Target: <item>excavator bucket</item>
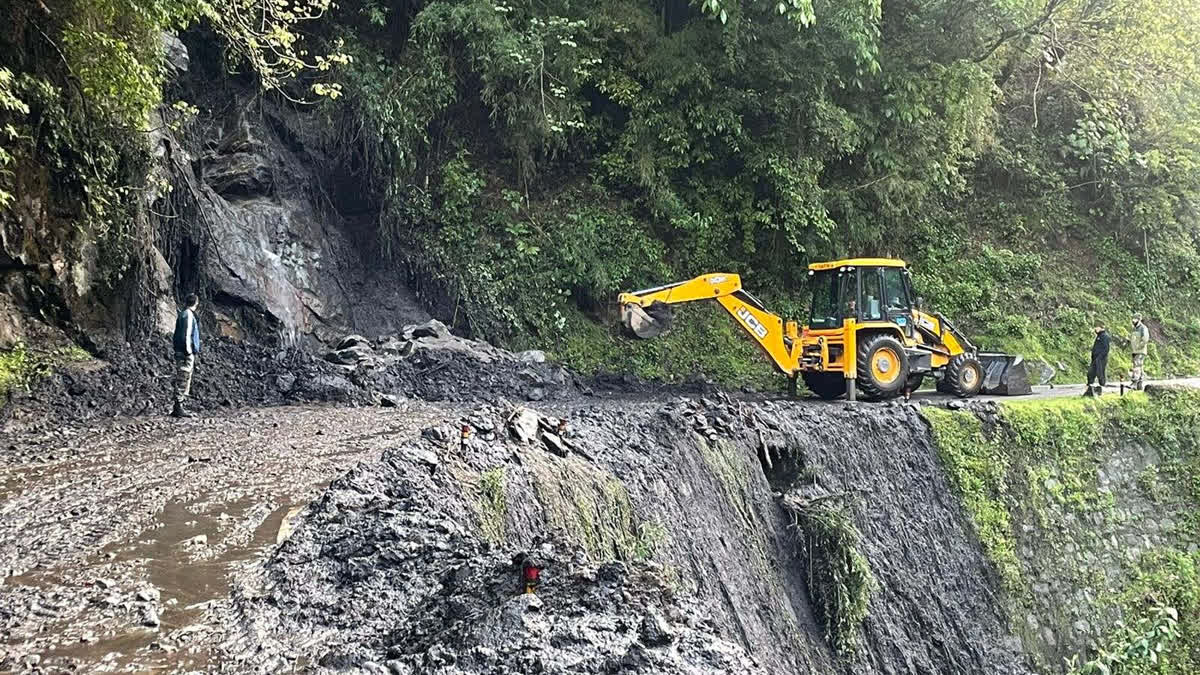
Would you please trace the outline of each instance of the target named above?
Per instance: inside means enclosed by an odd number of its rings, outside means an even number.
[[[622,324],[627,334],[642,339],[653,339],[670,329],[673,313],[670,305],[660,302],[655,302],[644,308],[634,303],[625,304],[621,311],[621,318]]]
[[[1047,385],[1051,383],[1058,371],[1055,367],[1043,360],[1040,360],[1035,363],[1026,362],[1026,370],[1029,374],[1031,378],[1035,380],[1038,385]],[[1060,363],[1059,368],[1064,368]]]
[[[985,394],[1010,396],[1032,394],[1032,389],[1028,372],[1022,356],[999,353],[979,353],[978,356],[984,372],[984,380],[981,393]]]

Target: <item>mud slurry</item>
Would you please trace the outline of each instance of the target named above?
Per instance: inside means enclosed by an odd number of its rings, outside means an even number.
[[[0,672],[35,665],[44,673],[81,669],[90,672],[202,671],[214,668],[221,657],[217,647],[225,638],[231,574],[260,562],[298,507],[311,501],[331,478],[362,459],[376,458],[392,439],[410,437],[440,414],[413,405],[407,410],[296,408],[245,411],[235,417],[212,417],[180,422],[144,419],[93,428],[66,429],[50,437],[22,437],[19,449],[4,459],[0,497]]]
[[[229,669],[471,673],[536,672],[1027,673],[1019,642],[1008,633],[993,591],[996,580],[941,472],[925,426],[913,408],[898,406],[748,402],[714,399],[547,407],[541,412],[491,406],[433,427],[336,481],[298,521],[294,534],[265,563],[240,578],[231,616],[240,634],[227,653]],[[862,551],[879,583],[861,627],[860,650],[835,657],[808,597],[804,546],[779,498],[843,498],[862,536]],[[547,561],[543,584],[532,597],[523,593],[517,556],[527,552]]]

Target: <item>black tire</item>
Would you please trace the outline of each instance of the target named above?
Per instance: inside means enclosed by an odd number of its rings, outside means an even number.
[[[945,368],[944,376],[939,386],[939,391],[953,394],[961,398],[969,398],[979,394],[983,384],[983,371],[982,366],[978,358],[971,354],[963,353],[952,358]]]
[[[863,398],[870,400],[883,400],[895,397],[902,393],[908,378],[907,354],[902,344],[894,337],[884,334],[879,334],[869,337],[860,344],[857,353],[857,384]]]
[[[820,398],[827,400],[832,400],[846,394],[846,378],[840,373],[804,372],[803,377],[806,387]]]

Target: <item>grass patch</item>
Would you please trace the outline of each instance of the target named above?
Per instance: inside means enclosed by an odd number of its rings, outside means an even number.
[[[1016,544],[1010,513],[1003,496],[1010,491],[1008,461],[1001,447],[984,433],[981,421],[974,414],[927,407],[922,411],[931,426],[935,443],[951,484],[972,520],[984,551],[995,566],[1005,589],[1014,594],[1022,592],[1024,587],[1021,565],[1016,553]]]
[[[506,531],[507,507],[506,485],[507,479],[506,467],[501,466],[481,473],[479,484],[479,498],[477,506],[481,530],[485,539],[494,544],[499,544],[504,540]]]
[[[15,349],[0,352],[0,396],[6,396],[14,390],[27,388],[31,382],[35,380],[37,375],[36,366],[36,361],[24,346],[18,345]]]
[[[709,441],[698,435],[693,434],[703,459],[720,484],[722,493],[728,502],[738,513],[744,526],[752,530],[756,527],[753,511],[747,499],[750,487],[750,472],[752,468],[747,466],[744,455],[729,441],[719,438]]]
[[[573,458],[562,461],[533,463],[536,491],[545,512],[548,525],[565,538],[581,546],[591,559],[598,561],[619,560],[625,561],[644,560],[654,557],[667,535],[666,527],[657,521],[638,522],[627,490],[623,483],[611,474],[592,465]]]
[[[49,350],[38,350],[32,349],[23,344],[18,344],[11,349],[0,351],[0,398],[7,397],[10,393],[20,390],[27,390],[40,379],[49,376],[56,369],[68,364],[90,360],[92,356],[86,351],[74,344]]]
[[[866,557],[858,550],[861,537],[846,506],[839,501],[830,499],[810,502],[790,498],[783,501],[784,505],[792,515],[809,562],[808,589],[815,602],[820,619],[825,629],[825,638],[840,656],[851,656],[860,646],[860,625],[867,616],[871,596],[878,587]]]

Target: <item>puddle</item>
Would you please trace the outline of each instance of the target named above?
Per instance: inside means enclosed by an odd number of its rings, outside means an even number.
[[[155,518],[153,524],[134,537],[107,547],[99,553],[98,572],[107,566],[132,566],[161,593],[158,630],[130,624],[136,620],[125,617],[117,634],[105,634],[102,626],[95,631],[97,641],[65,645],[42,652],[42,664],[52,667],[71,661],[84,664],[84,670],[149,671],[206,670],[211,658],[208,642],[190,646],[188,634],[196,626],[207,624],[206,614],[210,606],[228,599],[231,575],[241,566],[262,557],[277,541],[281,532],[290,532],[290,520],[306,505],[292,500],[279,505],[250,498],[229,502],[197,501],[168,503]],[[5,581],[44,589],[60,583],[52,570],[37,570]],[[206,546],[184,544],[188,540],[201,535],[207,538]],[[120,590],[128,594],[137,590],[127,587]],[[251,528],[246,521],[255,520]]]

